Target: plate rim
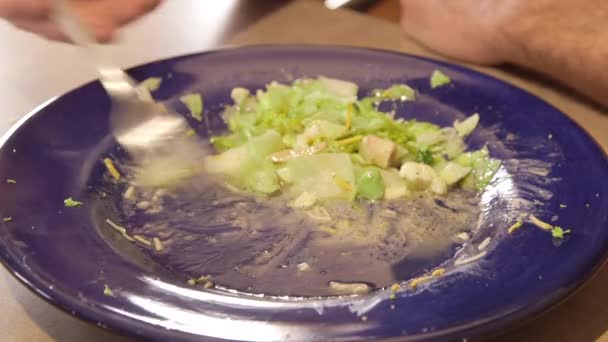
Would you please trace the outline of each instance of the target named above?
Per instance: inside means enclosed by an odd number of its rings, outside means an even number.
[[[0,263],[15,279],[38,297],[69,315],[87,323],[124,336],[139,338],[144,337],[156,339],[163,337],[177,337],[187,339],[204,337],[178,330],[170,330],[107,310],[103,310],[90,303],[83,304],[79,301],[58,291],[49,290],[49,285],[34,273],[25,271],[4,247],[0,244]],[[378,48],[335,44],[252,44],[250,45],[226,45],[207,50],[171,55],[130,66],[125,70],[130,73],[135,69],[173,60],[238,50],[273,49],[295,50],[296,49],[334,51],[353,53],[364,51],[392,55],[420,60],[438,65],[445,65],[462,72],[474,75],[534,98],[539,103],[557,113],[582,134],[598,149],[603,158],[604,163],[608,166],[608,152],[586,129],[564,112],[541,97],[504,79],[473,68],[474,66],[464,65],[454,60],[438,59],[406,52]],[[471,337],[486,337],[502,335],[542,315],[576,295],[600,270],[608,264],[608,248],[587,260],[588,268],[582,272],[583,276],[571,281],[571,286],[565,293],[549,298],[542,299],[523,309],[516,310],[481,321],[458,325],[441,330],[408,336],[392,337],[408,340],[434,340],[440,338],[456,338],[467,332],[472,332]],[[24,115],[7,130],[0,138],[0,149],[4,149],[9,139],[23,126],[55,101],[79,89],[99,82],[97,78],[79,84],[43,102]],[[608,247],[608,238],[604,245]]]

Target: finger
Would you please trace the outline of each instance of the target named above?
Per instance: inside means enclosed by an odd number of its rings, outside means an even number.
[[[118,7],[114,1],[100,0],[78,0],[74,2],[75,9],[81,17],[83,21],[95,34],[99,41],[106,42],[111,40],[116,30],[120,27],[131,22],[155,8],[161,2],[158,0],[131,0],[125,1]]]
[[[48,0],[2,0],[0,3],[0,17],[2,17],[10,20],[19,19],[44,19],[48,18],[50,11],[50,5]]]
[[[60,41],[67,42],[69,41],[67,37],[52,21],[48,20],[37,20],[17,19],[10,22],[15,26],[20,29],[34,33],[42,36],[50,40]]]

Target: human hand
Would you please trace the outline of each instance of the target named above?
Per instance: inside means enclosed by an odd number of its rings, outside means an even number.
[[[76,14],[81,18],[83,22],[95,35],[100,42],[110,41],[117,29],[154,9],[160,2],[160,0],[69,0]],[[51,17],[52,4],[53,0],[0,0],[0,18],[4,18],[18,28],[35,33],[51,40],[69,41],[67,37],[53,21]]]

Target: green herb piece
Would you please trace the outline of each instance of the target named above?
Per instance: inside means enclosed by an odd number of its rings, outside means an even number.
[[[430,81],[431,88],[436,88],[450,83],[451,82],[451,78],[439,70],[434,70],[431,76]]]
[[[561,227],[557,226],[555,226],[552,230],[551,232],[553,237],[557,239],[563,239],[565,234],[567,234],[571,233],[571,230],[567,229],[568,230],[563,230]]]
[[[84,205],[84,203],[76,200],[72,199],[72,197],[70,197],[66,199],[65,198],[64,203],[65,207],[76,207]]]
[[[139,84],[139,87],[146,89],[151,92],[158,90],[162,82],[162,78],[158,77],[151,77],[147,79],[146,79]]]
[[[203,108],[203,101],[201,95],[193,93],[189,94],[180,97],[180,101],[188,108],[193,118],[199,121],[202,121],[203,117],[202,118]]]
[[[432,152],[428,150],[421,150],[417,152],[416,160],[417,162],[422,163],[429,165],[432,165],[434,162],[434,158]]]
[[[103,292],[105,296],[114,296],[114,294],[110,287],[106,284],[104,284],[104,292]]]

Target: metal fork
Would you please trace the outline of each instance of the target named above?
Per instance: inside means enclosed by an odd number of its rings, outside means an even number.
[[[54,19],[68,37],[75,43],[83,47],[89,52],[92,61],[96,63],[99,79],[112,101],[112,110],[110,114],[110,127],[118,143],[133,155],[157,153],[161,150],[167,150],[167,142],[176,139],[183,139],[191,127],[183,116],[166,110],[162,105],[155,103],[148,92],[137,87],[136,82],[119,67],[100,61],[101,54],[95,52],[95,40],[92,34],[80,21],[67,0],[54,0]]]

